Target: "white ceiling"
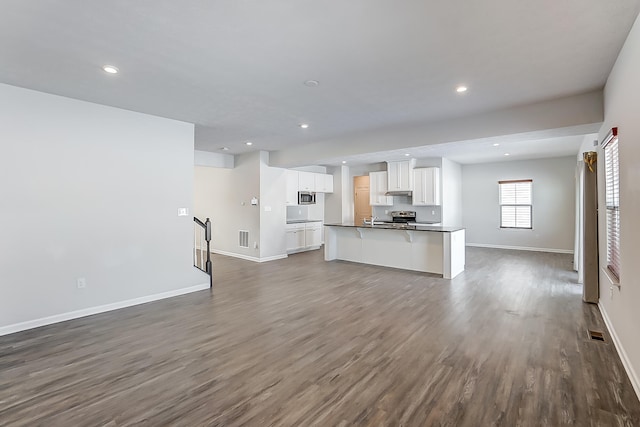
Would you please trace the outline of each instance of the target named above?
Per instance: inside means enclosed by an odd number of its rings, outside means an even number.
[[[640,0],[543,0],[535,2],[504,0],[466,1],[390,0],[279,0],[275,1],[241,0],[228,1],[182,0],[41,1],[3,0],[0,15],[0,82],[189,122],[196,124],[196,148],[215,152],[225,145],[233,154],[254,150],[281,150],[360,131],[459,117],[602,88],[640,7]],[[106,75],[100,68],[111,63],[122,70],[119,75]],[[465,95],[457,95],[453,89],[462,82],[470,88]],[[321,83],[312,89],[302,83],[311,78]],[[299,129],[300,122],[310,123],[310,129]],[[255,144],[247,148],[247,139]]]
[[[398,150],[393,150],[329,159],[325,164],[335,166],[341,165],[344,161],[348,165],[359,165],[390,161],[397,161],[410,158],[418,158],[443,157],[461,164],[472,164],[504,161],[525,160],[576,155],[584,141],[590,142],[598,139],[597,133],[584,135],[539,139],[530,139],[523,135],[514,135],[440,144],[436,144],[413,148]]]

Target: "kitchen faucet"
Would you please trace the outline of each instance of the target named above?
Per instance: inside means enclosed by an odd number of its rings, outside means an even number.
[[[366,225],[375,225],[375,221],[378,220],[378,217],[374,216],[371,216],[369,224],[366,219],[367,218],[363,218],[363,223]]]

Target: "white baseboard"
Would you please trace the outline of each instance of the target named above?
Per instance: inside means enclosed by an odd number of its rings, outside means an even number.
[[[225,251],[219,250],[211,250],[212,253],[233,257],[250,261],[262,263],[260,262],[266,262],[281,259],[287,258],[287,254],[283,254],[267,257],[254,257],[246,255]]]
[[[132,306],[177,296],[202,290],[209,289],[209,283],[202,284],[166,292],[132,299],[104,305],[98,306],[55,315],[41,318],[0,327],[0,336],[6,335],[51,324],[88,316]]]
[[[312,246],[310,247],[306,247],[301,249],[289,251],[288,254],[293,254],[315,250],[321,249],[322,246]]]
[[[614,345],[616,349],[636,394],[639,400],[640,398],[640,379],[636,373],[625,351],[605,309],[600,303],[597,303],[607,328],[613,340]]]
[[[547,252],[554,253],[573,254],[574,252],[573,250],[561,249],[547,248],[525,247],[521,246],[517,246],[495,245],[491,244],[471,243],[467,242],[465,246],[476,247],[491,248],[502,249],[519,250],[526,251]]]

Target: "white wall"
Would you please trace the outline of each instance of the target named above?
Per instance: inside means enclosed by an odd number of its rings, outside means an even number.
[[[350,178],[348,166],[343,165],[338,167],[328,168],[328,173],[332,174],[334,181],[334,192],[325,195],[325,223],[339,223],[348,222],[353,216],[352,209],[350,212],[352,197],[349,192],[349,182]]]
[[[195,150],[194,153],[194,164],[197,166],[205,166],[223,168],[234,168],[234,157],[233,155]]]
[[[568,157],[491,163],[487,164],[463,165],[462,170],[463,225],[466,229],[467,244],[554,250],[572,252],[574,244],[575,196],[575,173],[576,161],[574,156]],[[533,230],[499,229],[500,214],[498,195],[498,180],[533,179]]]
[[[192,208],[193,190],[193,125],[0,84],[0,139],[2,146],[0,157],[0,332],[20,329],[16,324],[44,318],[186,288],[207,282],[207,277],[194,268],[192,259],[193,223],[191,216],[177,217],[177,207]],[[79,290],[75,282],[78,277],[86,277],[87,287]]]
[[[260,236],[259,255],[261,260],[265,260],[284,257],[286,253],[286,232],[285,228],[286,218],[286,170],[281,168],[273,168],[268,166],[269,162],[269,153],[261,150],[260,155],[260,230]]]
[[[254,243],[260,244],[260,206],[251,206],[251,199],[255,197],[260,198],[260,151],[236,155],[234,169],[195,166],[194,184],[195,198],[194,203],[196,216],[203,218],[208,217],[212,220],[212,239],[211,246],[214,251],[237,254],[245,257],[258,259],[260,255],[259,248],[254,248]],[[238,236],[240,230],[245,230],[249,232],[249,248],[240,248]]]
[[[441,176],[441,193],[442,215],[442,226],[461,226],[463,222],[462,213],[462,165],[442,157]]]
[[[605,86],[605,120],[598,136],[601,142],[613,126],[619,129],[620,183],[621,255],[620,288],[614,287],[605,273],[600,273],[600,305],[613,333],[617,338],[621,356],[636,388],[636,393],[640,394],[640,342],[638,328],[640,324],[640,254],[640,184],[640,104],[640,41],[640,17],[635,23],[621,51]],[[604,268],[606,264],[606,228],[605,215],[600,215],[599,220],[600,265]],[[605,205],[604,192],[604,171],[602,150],[599,150],[599,206],[603,209]]]
[[[237,256],[256,261],[262,261],[286,256],[285,226],[286,218],[285,198],[286,194],[285,170],[280,168],[272,168],[268,166],[268,153],[261,150],[235,156],[235,167],[232,169],[196,166],[194,179],[195,199],[195,215],[201,218],[209,217],[212,222],[212,251]],[[238,235],[240,230],[249,231],[249,248],[240,247]],[[258,206],[250,205],[253,197],[258,198]]]

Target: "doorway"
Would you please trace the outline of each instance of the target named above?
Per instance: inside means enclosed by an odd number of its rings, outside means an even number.
[[[355,225],[362,224],[365,218],[371,218],[372,214],[372,209],[370,203],[370,180],[368,175],[366,176],[358,176],[354,177],[354,221]]]

